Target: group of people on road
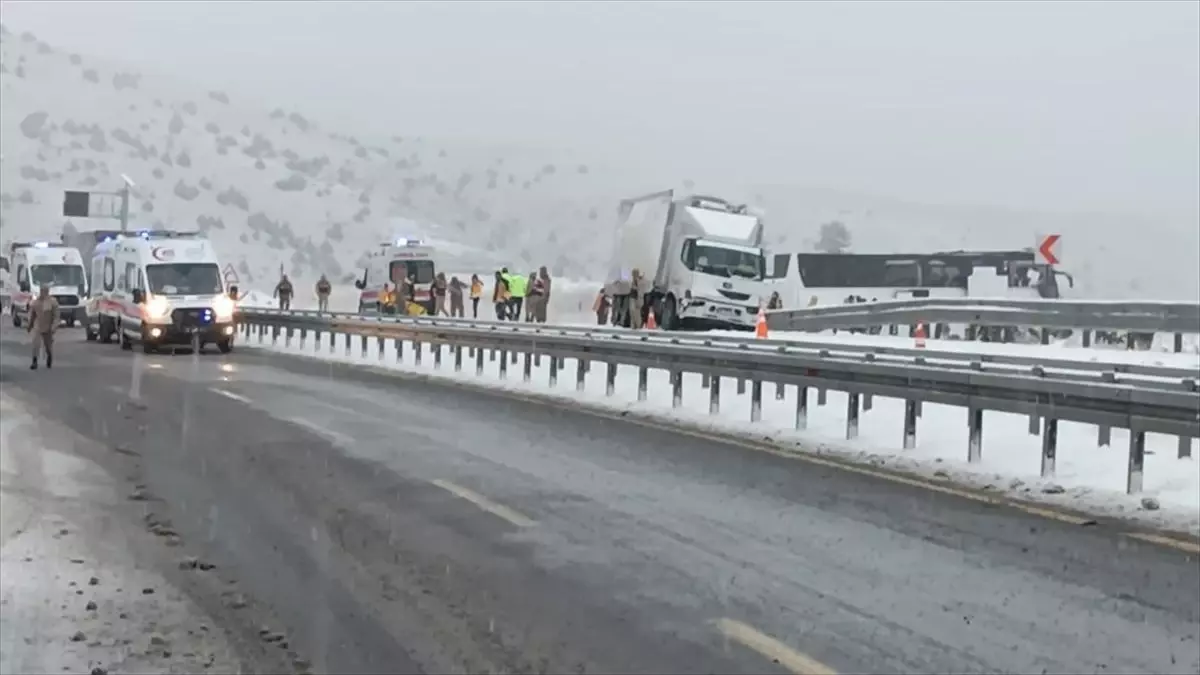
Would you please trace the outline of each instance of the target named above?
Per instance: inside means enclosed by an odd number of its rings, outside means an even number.
[[[493,302],[497,319],[501,321],[524,321],[528,323],[546,323],[548,308],[552,290],[552,281],[546,267],[542,265],[537,272],[527,275],[510,273],[506,267],[494,272]]]

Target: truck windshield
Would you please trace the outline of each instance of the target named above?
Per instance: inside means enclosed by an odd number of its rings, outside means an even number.
[[[52,265],[36,265],[31,268],[31,279],[33,284],[39,286],[55,286],[78,287],[84,284],[83,268],[79,265],[59,264]]]
[[[172,263],[148,265],[146,269],[148,290],[152,293],[166,295],[206,295],[223,293],[222,284],[218,265],[212,263]]]
[[[694,270],[703,273],[727,277],[738,277],[761,280],[763,278],[764,260],[762,255],[738,249],[723,248],[711,245],[698,245],[693,246],[692,262]]]

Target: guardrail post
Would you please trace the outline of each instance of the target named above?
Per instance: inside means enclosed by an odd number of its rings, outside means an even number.
[[[511,352],[511,361],[514,366],[518,363],[518,355],[516,351],[512,351],[514,352]]]
[[[462,368],[463,352],[461,345],[456,344],[454,347],[454,372],[461,372]]]
[[[757,422],[761,420],[762,402],[762,382],[754,379],[751,383],[751,402],[750,417],[752,422]]]
[[[414,346],[414,362],[416,366],[421,366],[422,362],[422,342],[418,341],[414,341],[413,348]]]
[[[607,365],[606,382],[606,396],[611,397],[615,392],[615,381],[617,373],[617,364],[614,362],[609,362]]]
[[[484,371],[484,355],[485,351],[482,347],[478,347],[475,349],[476,369],[476,375],[481,376]]]
[[[558,378],[559,364],[557,357],[552,356],[550,360],[549,369],[549,386],[552,388],[556,386]]]
[[[644,366],[639,367],[638,376],[637,399],[639,402],[643,402],[647,400],[648,377],[648,368]]]
[[[378,360],[382,361],[385,359],[386,339],[380,337],[376,337],[377,343]]]
[[[323,331],[319,330],[314,330],[314,350],[319,351],[321,347],[321,336]]]
[[[403,359],[403,355],[404,339],[397,338],[393,341],[395,342],[396,362],[401,363]]]
[[[299,345],[298,345],[300,349],[304,349],[305,346],[307,330],[305,328],[301,328],[299,332]]]
[[[348,357],[351,353],[351,335],[347,332],[344,337],[344,341],[345,355]]]
[[[857,438],[859,429],[859,416],[860,394],[857,392],[848,392],[847,397],[847,415],[846,440],[852,440]]]
[[[584,392],[585,386],[585,379],[588,367],[587,362],[583,359],[579,358],[577,361],[576,386],[576,391]]]
[[[1135,333],[1131,331],[1126,334],[1126,346],[1128,351],[1133,351],[1136,347]]]
[[[499,377],[502,381],[507,378],[508,357],[508,353],[505,349],[500,352],[499,371]]]
[[[817,405],[822,406],[826,405],[827,395],[827,391],[823,388],[818,388],[817,393]]]
[[[683,384],[683,373],[680,371],[672,371],[671,377],[673,386],[672,397],[672,407],[677,409],[682,406]]]
[[[737,378],[737,387],[736,391],[738,395],[744,395],[746,390],[746,380],[743,378]]]
[[[363,359],[366,357],[368,349],[368,337],[365,335],[360,335],[360,355]]]
[[[1041,425],[1041,418],[1035,414],[1030,414],[1028,421],[1028,433],[1031,435],[1037,435],[1040,433]]]
[[[1049,345],[1050,329],[1044,326],[1039,328],[1040,340],[1040,344],[1045,345]]]
[[[865,392],[862,396],[862,409],[864,412],[869,411],[873,408],[873,395]]]
[[[780,401],[785,400],[786,385],[781,382],[777,382],[775,390],[775,400]]]
[[[975,341],[977,338],[977,326],[974,324],[967,324],[964,334],[964,339],[967,341]]]
[[[531,381],[533,361],[533,355],[527,351],[524,356],[523,373],[523,381],[527,383]]]
[[[435,370],[440,369],[442,358],[441,342],[432,342],[430,347],[434,357],[434,366]]]
[[[903,449],[907,450],[915,448],[917,412],[916,411],[916,401],[906,399],[905,404],[903,435]]]
[[[968,463],[976,463],[981,460],[983,421],[983,410],[978,408],[972,408],[968,409],[969,425]]]
[[[541,357],[540,353],[533,353],[533,366],[537,368],[541,368]]]
[[[1130,429],[1129,464],[1127,478],[1127,494],[1136,494],[1141,492],[1143,488],[1143,482],[1145,447],[1145,431]]]
[[[1111,443],[1111,427],[1106,425],[1098,425],[1098,436],[1097,443],[1098,447],[1108,447]]]
[[[710,387],[710,383],[711,377],[708,373],[702,374],[701,385],[702,389],[706,389]]]
[[[808,387],[805,385],[797,385],[797,396],[795,420],[795,428],[798,430],[806,429],[807,425],[808,407]]]
[[[1082,345],[1084,348],[1088,348],[1091,346],[1092,338],[1092,331],[1088,329],[1084,329],[1082,332]]]
[[[272,346],[277,344],[281,329],[278,325],[272,325]]]
[[[1178,440],[1177,457],[1181,459],[1191,457],[1192,451],[1191,452],[1192,438],[1185,436],[1179,436]]]
[[[1183,350],[1183,335],[1180,333],[1175,333],[1173,336],[1173,349],[1174,353],[1181,353]]]
[[[710,415],[715,415],[719,414],[720,408],[720,392],[721,376],[713,376],[710,378],[709,395],[709,411]]]
[[[1057,433],[1058,420],[1053,418],[1047,417],[1044,421],[1044,428],[1042,436],[1042,452],[1041,477],[1046,478],[1054,476],[1056,469]]]
[[[286,328],[285,339],[285,347],[290,347],[292,340],[294,329],[290,326]]]
[[[497,350],[496,349],[493,349],[489,350],[489,362],[495,362],[496,360],[497,354]]]

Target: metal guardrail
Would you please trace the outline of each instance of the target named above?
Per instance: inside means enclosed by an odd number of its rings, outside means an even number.
[[[931,298],[911,300],[886,301],[772,311],[766,316],[771,330],[820,330],[842,328],[861,328],[878,325],[910,325],[919,322],[975,325],[980,326],[1025,326],[1062,329],[1125,331],[1144,333],[1200,333],[1200,303],[989,299],[963,298]]]
[[[523,377],[527,382],[543,357],[549,357],[550,385],[555,386],[566,358],[576,359],[576,388],[582,391],[592,362],[607,363],[606,394],[613,395],[619,365],[638,367],[638,400],[645,400],[651,367],[670,372],[673,407],[680,407],[684,393],[682,373],[699,373],[708,392],[710,413],[718,414],[722,379],[735,379],[741,394],[749,382],[751,422],[761,419],[763,383],[774,382],[776,398],[782,400],[785,386],[797,386],[795,428],[806,428],[810,388],[817,391],[817,405],[824,405],[828,389],[848,393],[846,439],[857,437],[860,414],[871,409],[874,396],[904,400],[903,448],[915,448],[917,423],[924,402],[962,407],[968,411],[968,462],[982,459],[983,411],[1018,413],[1030,417],[1030,433],[1042,435],[1042,475],[1049,478],[1055,471],[1058,421],[1071,421],[1098,426],[1098,444],[1109,445],[1112,427],[1130,429],[1128,493],[1141,492],[1147,431],[1179,436],[1179,456],[1191,455],[1191,438],[1200,437],[1200,391],[1195,370],[947,352],[866,348],[832,343],[814,344],[718,336],[432,318],[380,317],[245,308],[238,318],[245,339],[299,341],[302,348],[310,336],[320,351],[322,335],[331,334],[329,349],[334,352],[339,335],[348,355],[357,336],[361,354],[366,357],[370,338],[377,338],[378,359],[386,358],[386,343],[391,340],[397,361],[403,361],[407,344],[419,365],[425,346],[432,351],[435,367],[441,367],[443,347],[449,349],[456,372],[462,368],[464,348],[482,375],[486,353],[498,358],[501,377],[523,356]]]

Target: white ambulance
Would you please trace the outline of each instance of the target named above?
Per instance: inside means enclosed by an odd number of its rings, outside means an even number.
[[[219,260],[211,242],[201,234],[163,231],[144,231],[115,237],[97,244],[92,257],[91,278],[94,290],[88,308],[88,338],[110,343],[115,335],[124,349],[131,349],[139,341],[147,354],[165,346],[191,346],[194,339],[198,348],[214,342],[223,354],[231,351],[235,332],[234,320],[235,304],[224,287]]]
[[[68,326],[72,326],[78,321],[82,323],[85,316],[83,301],[88,292],[86,269],[79,251],[60,243],[46,242],[14,242],[11,247],[11,257],[10,264],[15,282],[11,295],[13,325],[19,327],[29,320],[29,308],[43,286],[48,286],[50,294],[58,300],[61,318]]]
[[[385,283],[389,290],[395,291],[398,283],[407,278],[412,284],[412,301],[424,307],[429,314],[434,314],[435,304],[432,288],[436,273],[433,257],[435,249],[419,239],[400,238],[393,241],[381,243],[377,249],[368,253],[368,262],[361,279],[355,280],[355,285],[360,291],[359,314],[375,314],[383,311],[381,300]],[[405,306],[405,298],[400,298],[397,304],[401,312]]]

